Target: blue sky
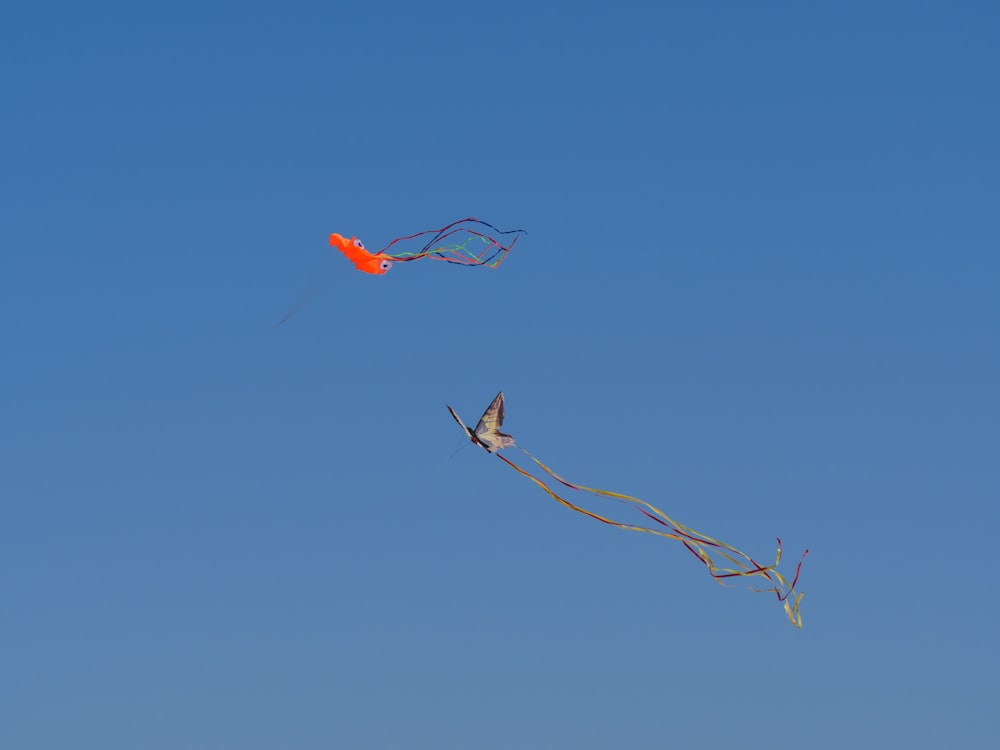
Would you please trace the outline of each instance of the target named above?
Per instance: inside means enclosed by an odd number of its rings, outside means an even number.
[[[1000,111],[995,93],[1000,14],[991,3],[712,4],[372,3],[7,3],[0,13],[0,198],[0,568],[1,746],[21,748],[587,748],[791,743],[810,748],[986,746],[997,735],[994,546],[1000,478],[997,221]],[[444,403],[473,421],[501,387],[507,395],[507,428],[526,447],[572,480],[642,496],[681,521],[765,558],[780,534],[792,562],[806,546],[802,632],[790,627],[773,599],[715,585],[678,545],[608,529],[562,508],[486,454],[466,446]],[[411,262],[380,278],[358,274],[325,244],[330,231],[358,235],[370,246],[470,215],[529,233],[497,271]],[[284,326],[273,324],[301,299],[309,303]]]

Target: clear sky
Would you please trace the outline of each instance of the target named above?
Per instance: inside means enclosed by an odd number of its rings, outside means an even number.
[[[544,3],[5,2],[0,13],[0,747],[21,749],[520,748],[806,747],[985,747],[998,737],[995,548],[1000,494],[1000,263],[998,259],[1000,11],[994,3]],[[507,396],[507,430],[569,479],[642,496],[683,522],[764,558],[781,535],[791,564],[806,546],[802,632],[791,627],[773,598],[716,585],[679,545],[607,528],[563,508],[484,452],[466,446],[444,403],[472,422],[501,387]],[[379,278],[358,273],[326,244],[330,231],[359,236],[370,246],[470,215],[529,232],[498,270],[410,262]],[[309,303],[281,329],[273,324],[301,299]]]

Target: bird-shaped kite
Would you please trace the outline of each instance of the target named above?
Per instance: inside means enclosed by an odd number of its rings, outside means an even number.
[[[450,406],[446,405],[452,416],[471,438],[471,442],[484,448],[487,452],[494,453],[502,449],[514,446],[514,440],[512,436],[499,431],[504,419],[504,400],[503,393],[499,392],[480,419],[475,429],[468,428]]]
[[[474,430],[467,427],[448,404],[447,409],[475,444],[479,445],[538,486],[563,506],[608,525],[627,530],[641,532],[678,541],[704,565],[713,579],[722,584],[733,578],[761,578],[765,588],[752,588],[753,591],[774,593],[782,604],[788,619],[798,628],[802,628],[802,618],[799,610],[803,594],[795,590],[807,549],[799,562],[791,582],[777,569],[782,553],[782,541],[777,538],[777,554],[773,565],[762,565],[745,553],[725,543],[702,534],[670,518],[662,510],[643,500],[627,495],[574,484],[563,478],[520,446],[516,446],[546,474],[561,485],[571,490],[614,499],[628,505],[658,525],[649,527],[614,520],[576,505],[557,494],[547,483],[497,452],[503,449],[515,446],[514,437],[499,431],[504,419],[504,401],[502,392],[495,397]]]

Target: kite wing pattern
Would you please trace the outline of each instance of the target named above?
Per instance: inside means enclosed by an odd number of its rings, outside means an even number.
[[[503,455],[497,454],[498,458],[517,472],[538,486],[561,505],[607,525],[678,541],[704,565],[713,579],[722,584],[733,578],[761,578],[763,588],[750,588],[754,591],[775,594],[791,623],[798,628],[802,627],[800,604],[804,594],[795,590],[807,550],[799,561],[791,582],[777,570],[782,554],[782,542],[778,538],[776,557],[773,565],[763,565],[747,554],[730,545],[700,533],[674,520],[657,507],[643,500],[624,494],[579,485],[569,482],[521,447],[521,451],[549,477],[564,487],[582,493],[611,498],[629,506],[658,525],[651,527],[617,521],[579,506],[563,498],[542,479],[532,474]],[[483,441],[477,433],[480,427],[485,427],[484,431],[511,440],[499,447],[508,447],[514,444],[513,438],[497,431],[503,420],[503,401],[501,392],[486,411],[475,432],[465,426],[449,405],[447,409],[472,438],[489,452],[494,453],[498,448],[491,448],[493,444]]]
[[[469,435],[472,442],[482,447],[488,452],[493,453],[514,445],[513,437],[499,431],[504,419],[504,400],[503,393],[499,392],[480,419],[474,431],[468,428],[452,408],[446,405],[452,416]]]
[[[499,392],[479,421],[475,430],[475,434],[479,440],[490,453],[515,445],[513,437],[498,430],[504,422],[504,400],[503,393]]]

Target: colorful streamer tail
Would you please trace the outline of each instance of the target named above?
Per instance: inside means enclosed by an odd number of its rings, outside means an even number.
[[[753,558],[730,545],[702,534],[674,520],[661,510],[646,501],[627,495],[575,484],[563,478],[524,449],[519,449],[551,478],[566,488],[576,491],[615,499],[630,506],[657,524],[658,529],[616,521],[583,508],[563,498],[545,482],[502,455],[496,454],[503,462],[534,483],[562,505],[603,523],[623,529],[645,533],[679,541],[704,565],[713,579],[722,584],[733,578],[761,578],[767,582],[764,588],[751,588],[754,592],[775,594],[791,623],[798,628],[803,627],[800,606],[804,594],[795,590],[804,560],[808,554],[807,549],[799,561],[791,582],[777,570],[782,554],[782,543],[778,537],[776,557],[773,565],[762,565]]]
[[[440,229],[425,231],[395,239],[377,253],[396,262],[405,262],[428,258],[461,265],[495,268],[505,259],[525,230],[500,230],[485,221],[470,217],[452,223]],[[402,246],[413,240],[420,240],[429,236],[418,250],[388,252],[398,244]],[[506,243],[488,234],[488,230],[500,235],[515,235]]]

